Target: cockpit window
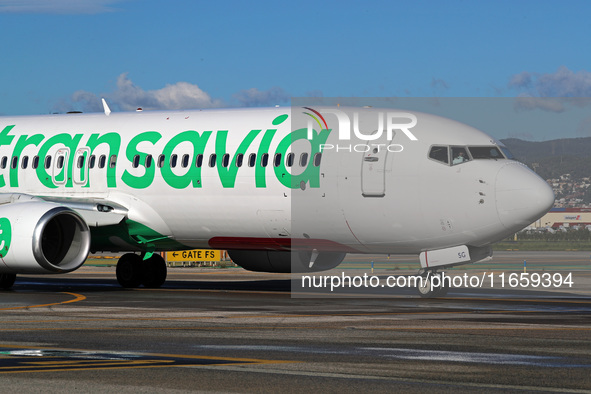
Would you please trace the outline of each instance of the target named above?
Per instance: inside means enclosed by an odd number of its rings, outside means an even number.
[[[468,147],[464,146],[439,146],[435,145],[430,148],[429,153],[429,159],[437,161],[443,164],[449,165],[451,160],[451,165],[457,165],[471,160],[492,159],[509,159],[514,160],[514,158],[510,151],[505,146],[472,146]]]
[[[449,164],[448,150],[448,146],[433,146],[430,151],[429,154],[429,158],[447,164]]]
[[[498,147],[494,146],[489,146],[485,147],[470,147],[468,148],[473,159],[503,159],[504,157]]]
[[[452,147],[452,165],[455,165],[463,163],[469,161],[470,159],[467,153],[466,148],[462,147]]]
[[[506,147],[502,146],[500,146],[501,151],[502,151],[506,158],[511,160],[515,160],[515,158],[511,151]]]

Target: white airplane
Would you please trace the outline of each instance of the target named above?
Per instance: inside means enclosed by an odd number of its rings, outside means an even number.
[[[534,222],[552,207],[555,195],[545,181],[513,158],[503,145],[481,131],[455,121],[423,113],[369,108],[284,108],[230,109],[160,112],[111,113],[103,99],[105,113],[0,117],[0,288],[11,288],[18,274],[51,274],[72,272],[82,265],[90,252],[128,252],[119,259],[116,272],[118,282],[125,287],[160,287],[166,279],[166,263],[156,252],[200,248],[227,249],[234,262],[248,270],[271,272],[315,272],[337,267],[347,253],[421,254],[421,272],[427,279],[449,266],[476,262],[492,255],[490,245]],[[422,296],[442,295],[445,289],[420,286]]]

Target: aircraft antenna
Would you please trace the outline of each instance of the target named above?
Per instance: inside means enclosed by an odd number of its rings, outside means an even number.
[[[107,116],[110,115],[111,111],[105,99],[103,98],[102,97],[102,102],[104,110],[104,112]]]

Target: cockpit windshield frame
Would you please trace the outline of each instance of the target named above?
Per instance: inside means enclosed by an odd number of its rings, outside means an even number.
[[[431,160],[447,166],[452,166],[475,160],[493,160],[504,159],[515,160],[512,154],[506,147],[499,145],[474,145],[468,146],[464,145],[447,145],[432,145],[429,150],[428,157]]]

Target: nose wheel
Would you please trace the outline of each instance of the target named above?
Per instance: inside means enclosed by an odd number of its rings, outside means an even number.
[[[446,283],[442,283],[442,277],[440,273],[435,270],[425,270],[419,272],[421,279],[417,284],[417,289],[420,296],[424,298],[431,298],[442,297],[446,295],[449,289]]]
[[[135,288],[142,285],[147,288],[160,288],[165,281],[167,276],[167,268],[164,260],[159,254],[154,254],[149,258],[144,261],[140,255],[131,253],[127,253],[120,258],[117,264],[116,271],[117,281],[122,287],[129,288]]]

